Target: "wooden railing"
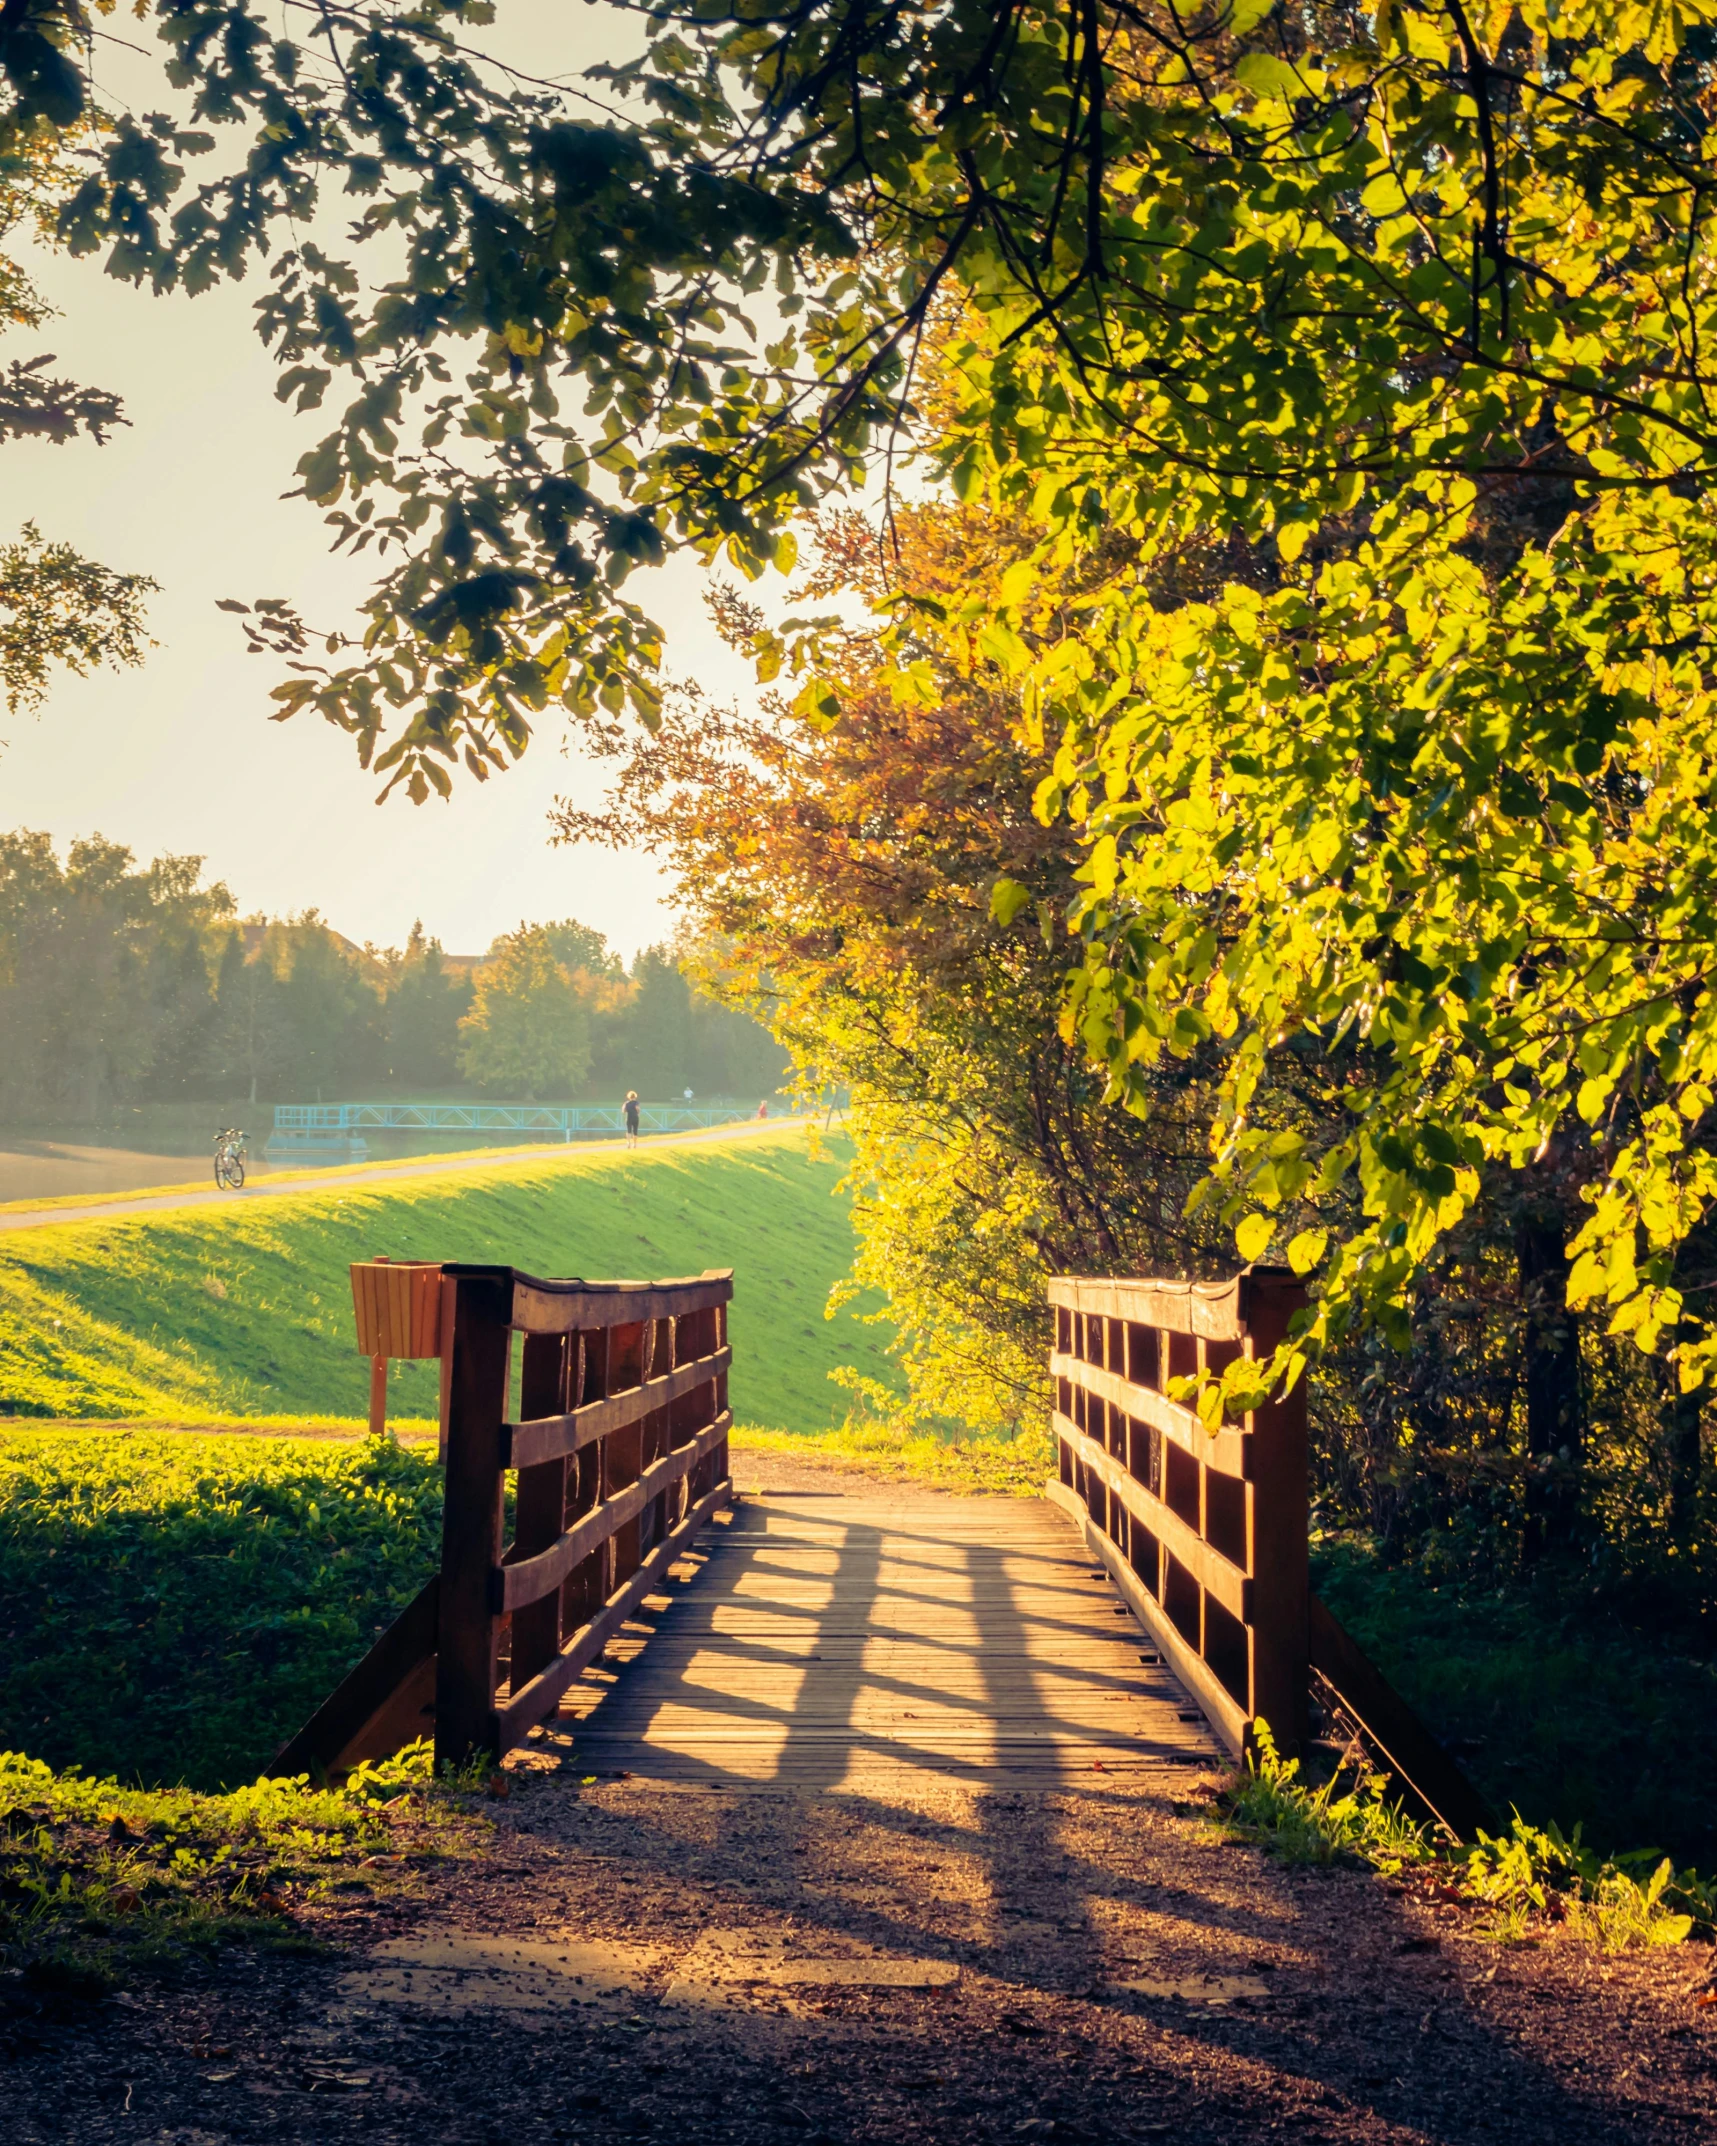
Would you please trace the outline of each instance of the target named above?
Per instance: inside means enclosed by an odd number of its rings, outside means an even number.
[[[1237,1357],[1272,1355],[1305,1295],[1293,1277],[1253,1271],[1223,1284],[1059,1278],[1048,1285],[1057,1327],[1051,1364],[1060,1475],[1050,1494],[1073,1511],[1137,1614],[1232,1751],[1243,1751],[1253,1722],[1266,1720],[1279,1743],[1296,1746],[1305,1736],[1308,1691],[1307,1458],[1304,1386],[1234,1425],[1208,1432],[1192,1409],[1168,1397],[1168,1381],[1220,1368]]]
[[[1412,1811],[1464,1839],[1498,1822],[1459,1766],[1309,1587],[1307,1420],[1304,1385],[1214,1433],[1168,1391],[1169,1381],[1220,1370],[1238,1357],[1266,1358],[1285,1339],[1305,1292],[1284,1270],[1251,1269],[1224,1283],[1062,1278],[1048,1284],[1056,1324],[1051,1369],[1059,1467],[1046,1493],[1069,1513],[1168,1663],[1236,1757],[1247,1751],[1262,1721],[1285,1752],[1305,1747],[1315,1698],[1321,1730],[1337,1749],[1356,1738]]]
[[[543,1281],[504,1267],[446,1266],[439,1270],[433,1352],[441,1357],[446,1485],[439,1572],[276,1759],[279,1770],[336,1773],[433,1730],[437,1762],[500,1756],[555,1710],[562,1693],[623,1625],[732,1492],[727,1462],[730,1270],[659,1283]],[[380,1262],[353,1272],[361,1345],[367,1354],[429,1354],[421,1310],[405,1347],[363,1309],[399,1285],[373,1276]],[[508,1472],[516,1472],[513,1540],[502,1543]],[[431,1285],[419,1267],[414,1302]],[[516,1352],[518,1409],[510,1409]]]

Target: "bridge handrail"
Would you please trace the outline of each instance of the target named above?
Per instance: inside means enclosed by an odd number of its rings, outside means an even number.
[[[440,1357],[446,1478],[440,1570],[278,1757],[277,1770],[336,1772],[398,1749],[432,1724],[437,1761],[497,1760],[556,1709],[561,1694],[622,1626],[710,1518],[730,1501],[727,1308],[732,1296],[732,1270],[656,1282],[550,1281],[496,1265],[399,1266],[380,1260],[352,1268],[361,1347],[384,1364],[388,1354]],[[517,1470],[513,1542],[501,1542],[508,1471]],[[515,1333],[520,1335],[517,1416],[510,1415]]]

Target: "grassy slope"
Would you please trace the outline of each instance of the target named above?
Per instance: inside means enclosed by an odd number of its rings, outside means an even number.
[[[206,1419],[210,1417],[359,1416],[366,1406],[367,1367],[356,1353],[347,1264],[371,1256],[510,1263],[544,1275],[663,1276],[734,1266],[732,1402],[738,1419],[807,1433],[825,1429],[845,1415],[845,1396],[826,1377],[831,1364],[852,1363],[869,1376],[888,1376],[880,1332],[846,1313],[832,1325],[822,1317],[827,1290],[851,1260],[851,1233],[844,1205],[832,1196],[840,1163],[811,1157],[803,1129],[783,1127],[779,1134],[661,1150],[585,1152],[437,1181],[334,1187],[252,1203],[48,1226],[0,1239],[0,1414],[63,1418]],[[395,1366],[391,1410],[402,1418],[434,1412],[434,1366]]]

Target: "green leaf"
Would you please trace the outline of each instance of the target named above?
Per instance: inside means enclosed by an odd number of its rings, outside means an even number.
[[[1014,879],[1003,877],[994,882],[990,895],[990,915],[995,922],[1003,926],[1010,925],[1032,899],[1030,889]]]

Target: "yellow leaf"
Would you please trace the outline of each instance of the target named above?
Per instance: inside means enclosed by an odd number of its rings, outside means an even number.
[[[1307,93],[1305,85],[1292,66],[1270,54],[1254,52],[1243,55],[1235,66],[1235,77],[1239,83],[1259,97],[1281,101],[1290,101]]]
[[[1039,569],[1030,559],[1017,561],[1008,567],[1001,577],[998,587],[998,597],[1001,604],[1009,607],[1026,602],[1035,591],[1039,578]]]

